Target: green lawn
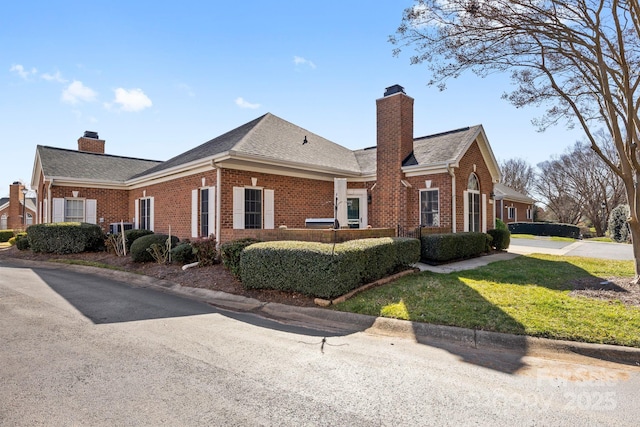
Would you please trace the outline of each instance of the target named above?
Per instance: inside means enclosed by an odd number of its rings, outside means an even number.
[[[573,242],[577,239],[567,237],[551,236],[537,236],[529,234],[511,234],[510,236],[511,238],[528,239],[539,239],[541,238],[548,239],[552,241],[560,241]]]
[[[626,306],[621,303],[568,295],[572,288],[570,281],[577,278],[590,276],[601,277],[618,276],[633,277],[633,261],[611,261],[587,258],[535,255],[494,263],[474,270],[445,274],[425,272],[405,277],[391,284],[362,293],[333,308],[337,310],[416,321],[493,331],[569,340],[623,345],[640,347],[640,308]]]

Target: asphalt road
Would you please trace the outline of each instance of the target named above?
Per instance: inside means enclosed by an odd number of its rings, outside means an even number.
[[[554,241],[547,238],[526,239],[518,238],[512,238],[508,251],[514,253],[522,254],[539,253],[544,253],[558,255],[577,256],[616,260],[634,260],[632,245],[615,243],[580,240],[574,242],[560,241]]]
[[[154,290],[62,268],[20,268],[0,262],[0,426],[56,425],[204,425],[213,426],[292,425],[360,426],[485,425],[595,425],[635,426],[640,416],[637,400],[640,383],[640,368],[586,358],[582,360],[552,360],[527,355],[421,344],[405,337],[372,335],[364,331],[348,333],[327,333],[318,325],[288,325],[251,314],[221,311],[203,303]]]

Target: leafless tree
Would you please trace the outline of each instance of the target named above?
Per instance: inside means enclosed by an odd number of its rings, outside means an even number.
[[[568,149],[559,157],[538,165],[540,170],[535,181],[535,188],[542,201],[560,222],[577,223],[580,219],[585,219],[592,223],[598,236],[604,235],[606,228],[606,221],[611,210],[625,201],[624,188],[622,181],[599,157],[594,155],[588,143],[584,142],[577,142],[574,146]],[[610,141],[600,140],[600,145],[603,151],[615,156],[615,149]],[[603,139],[603,133],[599,132],[596,136]]]
[[[502,183],[511,188],[525,195],[530,195],[533,187],[535,176],[534,168],[525,160],[520,158],[513,158],[500,162],[500,168],[502,176]]]
[[[560,223],[573,224],[577,224],[582,216],[582,204],[579,197],[569,190],[570,184],[570,179],[563,169],[561,159],[553,159],[538,164],[539,173],[534,183],[534,190],[537,195],[551,217]]]
[[[503,96],[517,107],[543,104],[548,107],[544,116],[534,121],[541,130],[559,122],[578,123],[583,130],[593,151],[622,179],[630,209],[629,223],[632,236],[636,271],[635,283],[640,283],[640,185],[635,185],[640,179],[640,166],[637,153],[640,128],[638,89],[640,81],[640,4],[637,0],[419,0],[410,8],[406,9],[396,35],[390,40],[397,45],[396,52],[405,47],[415,47],[416,53],[410,61],[415,64],[426,63],[432,74],[431,83],[443,88],[447,80],[469,70],[483,76],[498,72],[510,72],[515,90]],[[615,146],[616,158],[611,158],[599,145],[594,132],[602,127]]]

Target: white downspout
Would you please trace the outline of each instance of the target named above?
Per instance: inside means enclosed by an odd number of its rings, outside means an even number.
[[[53,183],[53,179],[51,179],[48,186],[47,193],[47,201],[48,199],[47,208],[45,214],[44,222],[49,223],[50,221],[50,214],[52,207],[52,203],[51,188]]]
[[[451,181],[452,183],[452,233],[457,233],[456,220],[456,190],[455,173],[453,168],[447,162],[446,167],[448,172],[452,179]]]
[[[216,240],[218,247],[221,243],[221,193],[221,168],[217,165],[215,165],[217,174],[216,181],[216,208],[215,206],[216,212]]]

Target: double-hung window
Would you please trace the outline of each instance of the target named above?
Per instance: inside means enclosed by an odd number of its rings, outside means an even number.
[[[515,219],[516,213],[516,208],[514,207],[507,207],[507,218],[510,219]]]
[[[71,198],[52,198],[52,222],[85,222],[95,224],[97,223],[97,201],[94,199],[89,199],[75,197]],[[27,221],[29,218],[27,215]]]
[[[254,187],[234,187],[233,192],[233,229],[274,229],[274,190]]]
[[[140,205],[139,210],[140,214],[139,219],[139,229],[152,230],[151,220],[152,214],[152,205],[151,198],[143,198],[139,200]]]
[[[210,210],[209,201],[209,189],[205,188],[200,190],[200,235],[204,237],[209,237],[209,208]]]
[[[427,227],[436,227],[440,226],[439,215],[439,190],[437,189],[420,190],[420,225]]]

